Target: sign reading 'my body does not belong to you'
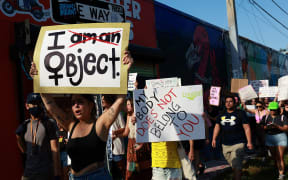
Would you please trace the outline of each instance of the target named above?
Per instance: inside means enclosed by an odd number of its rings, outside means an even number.
[[[159,88],[152,88],[136,90],[134,92],[134,102],[136,121],[137,119],[136,128],[136,142],[150,142],[173,141],[177,141],[195,139],[205,139],[204,121],[202,117],[203,109],[203,100],[202,85],[196,85],[192,86],[173,87]]]
[[[34,91],[45,93],[79,93],[102,94],[125,94],[127,91],[127,66],[122,64],[122,58],[124,54],[124,50],[128,47],[130,23],[94,23],[92,24],[82,24],[68,25],[50,26],[42,27],[39,35],[34,54],[34,60],[39,73],[34,79]]]

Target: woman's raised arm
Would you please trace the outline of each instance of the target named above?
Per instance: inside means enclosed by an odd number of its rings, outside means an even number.
[[[66,113],[55,103],[54,99],[51,94],[46,94],[40,93],[41,97],[46,109],[59,124],[67,131],[69,131],[71,127],[72,122],[74,122],[72,114],[68,113]],[[33,61],[31,67],[30,71],[30,75],[32,78],[36,75],[38,75],[38,71],[34,62]]]
[[[104,141],[108,140],[107,139],[108,134],[110,126],[113,124],[121,110],[123,105],[126,98],[126,94],[124,95],[118,95],[116,100],[108,110],[99,117],[96,123],[96,132],[99,137]],[[127,66],[127,70],[129,73],[129,70],[131,67],[133,63],[133,59],[129,51],[125,51],[124,53],[124,57],[122,59],[123,64]]]

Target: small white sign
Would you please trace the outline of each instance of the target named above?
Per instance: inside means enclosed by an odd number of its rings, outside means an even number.
[[[258,97],[255,91],[251,85],[249,85],[244,87],[240,89],[239,90],[239,95],[241,99],[242,100],[244,101],[254,99],[252,98],[256,98]]]
[[[210,105],[219,106],[220,102],[220,95],[221,87],[213,86],[211,86],[210,91],[210,97],[209,101]]]
[[[279,90],[278,99],[280,101],[284,100],[288,100],[288,75],[284,76],[278,79],[278,86]]]
[[[278,87],[276,86],[270,86],[268,87],[260,87],[259,90],[259,96],[260,98],[271,97],[276,97],[276,96],[278,93]]]
[[[152,88],[169,87],[176,87],[181,86],[181,79],[176,77],[172,78],[166,78],[158,79],[146,80],[146,84],[147,88]]]
[[[135,90],[135,84],[137,76],[137,73],[129,73],[128,80],[128,91],[132,91]]]

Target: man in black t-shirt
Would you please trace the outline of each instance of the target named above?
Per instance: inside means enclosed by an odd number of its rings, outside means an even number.
[[[234,176],[236,180],[241,179],[242,165],[243,158],[244,154],[244,147],[247,139],[247,148],[252,150],[253,146],[251,140],[251,132],[249,124],[248,119],[244,111],[240,110],[236,110],[235,105],[235,100],[233,96],[226,96],[225,99],[225,105],[226,111],[221,114],[217,117],[216,124],[214,129],[212,143],[212,147],[216,147],[216,139],[220,133],[221,138],[223,153],[224,156],[232,168],[234,172]]]
[[[39,94],[32,93],[28,95],[26,103],[26,108],[29,112],[30,118],[22,123],[16,130],[16,135],[18,146],[22,153],[26,154],[25,168],[23,173],[22,180],[44,180],[59,179],[59,175],[60,163],[59,159],[56,132],[56,126],[53,120],[49,119],[44,115],[44,111],[41,105],[42,102]]]

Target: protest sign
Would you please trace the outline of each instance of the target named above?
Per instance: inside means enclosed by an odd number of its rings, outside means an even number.
[[[259,90],[259,96],[260,98],[271,97],[276,97],[276,96],[278,92],[278,87],[276,86],[269,86],[267,87],[260,87]]]
[[[255,110],[256,109],[255,105],[246,105],[246,108],[249,110]]]
[[[269,86],[269,80],[252,80],[249,82],[250,86],[251,84],[253,88],[258,95],[259,92],[259,88],[261,87],[265,87]]]
[[[238,90],[243,87],[248,85],[248,79],[232,79],[231,82],[231,92],[236,93],[238,93]]]
[[[35,63],[39,73],[34,79],[34,92],[47,93],[78,93],[101,94],[123,94],[127,93],[127,66],[123,65],[122,60],[125,48],[127,48],[129,35],[130,23],[95,23],[93,24],[84,24],[62,25],[42,27],[39,35],[34,54]]]
[[[181,86],[181,79],[176,77],[172,77],[174,78],[168,78],[156,79],[146,80],[146,84],[147,88],[151,88],[168,87],[176,87]]]
[[[173,141],[177,141],[195,139],[205,139],[205,134],[204,121],[202,117],[203,109],[203,100],[202,85],[196,85],[192,86],[173,87],[152,89],[154,88],[135,90],[134,93],[134,103],[135,113],[137,121],[136,126],[136,142],[150,142]]]
[[[246,105],[246,108],[249,110],[255,110],[256,106],[255,108],[255,105]],[[246,115],[249,117],[255,117],[255,114],[254,113],[246,112]]]
[[[257,98],[258,97],[255,91],[251,85],[249,85],[244,87],[240,89],[239,88],[239,93],[240,99],[244,101],[249,100],[255,98]]]
[[[278,79],[278,86],[279,90],[278,99],[280,101],[284,100],[288,100],[288,75],[284,76]]]
[[[210,97],[209,101],[210,105],[219,106],[220,100],[220,95],[221,87],[213,86],[211,86],[210,91]]]
[[[137,73],[129,73],[128,80],[128,91],[132,91],[135,90],[135,84],[137,76]]]

